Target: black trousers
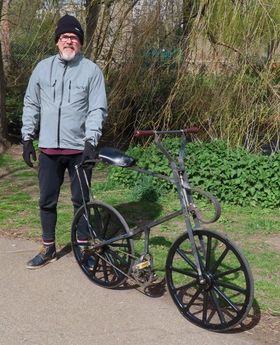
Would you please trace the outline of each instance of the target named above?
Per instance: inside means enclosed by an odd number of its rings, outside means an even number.
[[[40,216],[42,228],[42,235],[43,241],[55,241],[55,231],[57,219],[57,205],[61,186],[64,180],[65,171],[68,170],[70,181],[72,200],[74,212],[82,205],[82,196],[80,186],[76,172],[75,166],[81,162],[82,154],[68,155],[48,155],[41,152],[39,156],[39,178],[40,198],[39,202],[40,210]],[[89,193],[83,174],[80,174],[82,182],[82,185],[86,201],[89,201]],[[86,238],[87,234],[86,224],[79,225],[81,236],[82,237]],[[92,169],[85,169],[89,184],[91,180]]]

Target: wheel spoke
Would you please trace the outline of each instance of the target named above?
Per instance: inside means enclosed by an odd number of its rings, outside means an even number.
[[[109,255],[105,253],[106,258],[103,256],[99,254],[98,255],[100,259],[101,259],[103,263],[104,262],[109,265],[109,267],[113,269],[114,270],[115,270],[121,274],[119,275],[125,276],[125,272],[124,272],[118,267],[117,267],[115,262],[112,262],[108,256]]]
[[[211,258],[212,241],[212,238],[210,237],[208,237],[207,247],[206,258],[206,268],[205,266],[206,271],[208,271],[210,266]]]
[[[98,208],[96,207],[92,208],[91,207],[88,211],[88,213],[90,213],[90,219],[94,219],[95,223],[97,223],[96,225],[101,228],[102,226],[102,218]],[[92,209],[92,213],[89,212],[91,212],[91,211]]]
[[[222,291],[215,286],[214,289],[218,295],[232,307],[232,309],[238,313],[239,312],[239,308],[233,303],[231,301]]]
[[[82,217],[84,218],[89,229],[89,234],[92,240],[96,237],[96,234],[91,225],[90,222],[85,213],[84,212]],[[77,226],[78,228],[78,223]]]
[[[217,311],[219,318],[222,324],[225,323],[225,319],[222,309],[221,309],[216,296],[214,291],[212,290],[211,289],[210,294],[211,298],[216,311]]]
[[[213,267],[210,268],[210,271],[213,273],[215,273],[217,269],[224,259],[228,253],[229,252],[229,248],[227,247],[226,247],[222,254],[221,254],[219,258],[215,263],[213,266]]]
[[[202,320],[205,322],[207,322],[207,318],[208,304],[208,292],[204,291],[203,294],[203,311]]]
[[[205,260],[206,256],[206,252],[205,245],[203,238],[203,237],[201,234],[199,237],[200,246],[202,250],[203,257]]]
[[[197,289],[197,290],[194,295],[193,295],[191,299],[188,303],[184,308],[184,309],[188,311],[193,304],[201,293],[201,289]]]
[[[186,270],[174,267],[170,268],[172,269],[172,271],[183,274],[184,275],[189,276],[193,278],[197,278],[198,275],[196,275],[198,274],[191,271]]]
[[[107,264],[103,257],[100,257],[102,261],[102,270],[104,275],[104,279],[107,283],[109,281],[108,279]]]
[[[177,287],[173,290],[179,291],[184,290],[182,289],[187,290],[190,288],[195,286],[196,284],[196,280],[194,280],[192,281],[187,284],[182,285],[182,286]]]
[[[102,228],[103,232],[102,234],[101,234],[103,238],[106,238],[107,230],[108,230],[108,226],[110,221],[111,216],[109,213],[106,220],[105,218],[105,222],[104,220]]]
[[[106,216],[102,215],[102,214],[98,208],[94,208],[94,213],[93,218],[95,215],[95,219],[98,227],[100,228],[99,237],[104,238],[106,237],[106,235],[108,228],[109,223],[111,216],[111,214],[106,212]]]
[[[124,261],[124,257],[119,255],[118,253],[114,251],[109,248],[108,251],[112,257],[114,256],[116,260],[119,260],[119,262],[123,262]]]
[[[187,257],[183,250],[179,249],[177,249],[177,253],[190,265],[193,269],[194,270],[196,271],[197,269],[196,265]]]
[[[222,286],[231,290],[233,290],[243,294],[246,294],[246,289],[243,288],[233,284],[229,282],[226,282],[217,280],[216,283],[217,285]]]
[[[224,276],[232,274],[242,270],[242,268],[240,267],[236,268],[233,268],[226,271],[217,273],[213,276],[215,276],[215,278],[219,278]]]
[[[114,266],[114,263],[112,259],[111,259],[109,254],[107,253],[105,253],[105,254],[107,261],[111,263],[111,266],[113,270],[115,273],[115,275],[120,276],[120,272],[117,270],[116,269]]]
[[[96,260],[93,268],[91,272],[95,275],[99,264],[100,259],[97,255],[95,258],[95,260]]]

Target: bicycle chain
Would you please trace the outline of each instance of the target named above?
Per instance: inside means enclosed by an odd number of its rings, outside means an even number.
[[[129,275],[124,272],[107,259],[96,251],[94,253],[104,261],[129,279],[133,280],[134,282],[144,288],[145,288],[153,281],[151,278],[151,281],[142,283],[141,281],[133,277],[133,275]],[[125,252],[119,249],[118,252],[125,254],[128,257],[130,257],[134,259],[135,260],[139,259],[138,257]],[[110,248],[111,246],[109,245],[108,247]]]

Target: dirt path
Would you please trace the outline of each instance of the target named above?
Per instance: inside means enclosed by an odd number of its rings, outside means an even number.
[[[277,345],[278,337],[271,337],[271,328],[266,327],[262,318],[257,326],[246,331],[223,334],[219,334],[207,331],[193,325],[182,317],[171,300],[170,296],[166,293],[151,298],[134,289],[126,289],[110,290],[98,287],[88,280],[78,267],[72,254],[61,253],[59,260],[36,271],[25,270],[25,262],[38,250],[38,245],[32,241],[17,239],[0,238],[0,256],[1,260],[0,273],[0,305],[1,311],[0,334],[0,345],[19,345],[23,344],[34,345],[79,345],[86,344],[103,345],[107,343],[123,345],[127,344],[140,345],[146,344],[161,345],[185,344],[200,345]]]

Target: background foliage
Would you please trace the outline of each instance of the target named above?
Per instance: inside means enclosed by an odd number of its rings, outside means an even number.
[[[183,128],[194,124],[205,128],[205,139],[222,139],[232,145],[244,145],[248,150],[257,151],[265,144],[271,144],[273,151],[279,147],[279,84],[280,70],[278,65],[279,57],[279,34],[280,4],[278,0],[263,1],[202,0],[115,0],[54,1],[38,0],[30,2],[25,0],[5,0],[9,2],[10,54],[10,68],[6,68],[7,92],[7,111],[9,132],[15,136],[19,135],[22,100],[27,81],[34,66],[40,59],[55,52],[53,33],[57,19],[66,13],[77,15],[86,30],[85,54],[101,66],[106,76],[110,114],[104,133],[104,140],[122,146],[129,142],[134,128]]]

